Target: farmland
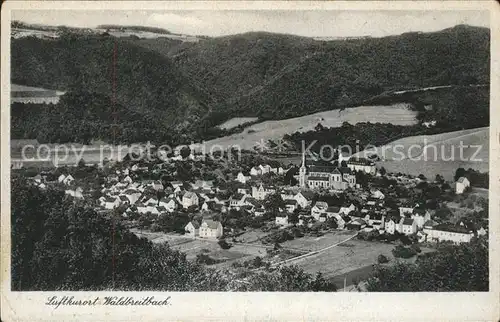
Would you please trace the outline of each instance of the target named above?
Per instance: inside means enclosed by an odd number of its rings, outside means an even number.
[[[267,121],[262,122],[246,127],[242,133],[235,134],[228,136],[215,139],[205,142],[207,149],[215,145],[219,145],[226,147],[236,145],[244,149],[252,149],[258,142],[281,139],[286,134],[290,134],[298,131],[302,132],[312,130],[319,123],[326,127],[340,127],[344,121],[353,124],[361,122],[384,123],[390,123],[398,125],[409,125],[416,124],[416,112],[410,110],[406,104],[396,104],[386,106],[362,106],[340,110],[334,110],[316,113],[300,117],[281,120]]]
[[[383,160],[377,162],[378,167],[383,167],[390,172],[399,172],[414,175],[422,174],[429,178],[434,178],[436,174],[441,174],[447,180],[452,180],[456,169],[460,167],[466,168],[471,168],[483,172],[489,171],[489,127],[471,129],[426,136],[417,136],[409,137],[394,141],[382,147],[378,147],[374,150],[361,152],[355,155],[369,155],[375,153]],[[464,145],[462,158],[460,154],[460,147],[461,143]]]

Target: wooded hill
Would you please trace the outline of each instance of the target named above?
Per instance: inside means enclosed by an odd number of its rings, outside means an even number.
[[[125,110],[137,113],[136,118],[146,126],[135,131],[148,130],[156,140],[166,140],[173,136],[180,142],[228,134],[213,127],[234,116],[256,116],[262,119],[280,119],[308,114],[314,112],[358,105],[386,91],[442,85],[489,84],[490,36],[489,29],[461,25],[443,31],[431,33],[409,33],[391,37],[325,41],[318,41],[311,38],[258,32],[223,37],[203,39],[196,43],[183,42],[167,38],[140,39],[136,37],[118,38],[108,36],[65,34],[55,40],[31,38],[12,39],[12,83],[76,92],[96,93],[108,97],[111,105],[113,83],[116,87],[116,100]],[[100,117],[100,124],[109,125],[113,117]],[[116,77],[113,77],[113,56],[116,43]],[[64,109],[71,114],[71,108]],[[19,133],[22,138],[27,133]]]

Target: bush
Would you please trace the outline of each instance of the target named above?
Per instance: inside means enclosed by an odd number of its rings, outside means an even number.
[[[231,246],[225,239],[220,239],[218,242],[219,246],[223,249],[227,249],[231,248],[232,244]]]
[[[389,260],[385,255],[381,254],[380,254],[377,259],[378,263],[381,264],[389,262]]]
[[[418,244],[414,244],[410,246],[412,250],[413,249],[416,253],[421,253],[421,249],[419,245]]]
[[[416,255],[417,253],[413,248],[409,247],[405,247],[401,245],[397,245],[392,251],[393,255],[398,258],[410,258]]]

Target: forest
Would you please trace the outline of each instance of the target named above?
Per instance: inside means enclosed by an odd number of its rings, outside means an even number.
[[[314,276],[295,266],[281,268],[277,270],[253,272],[250,278],[242,277],[246,282],[240,282],[239,277],[222,270],[216,270],[187,260],[185,254],[169,249],[168,244],[154,245],[145,238],[139,238],[122,226],[117,218],[100,215],[84,202],[78,202],[69,197],[64,197],[64,192],[51,188],[45,191],[28,184],[24,177],[14,177],[12,181],[12,208],[11,215],[12,245],[11,256],[12,290],[17,291],[107,290],[162,291],[336,291],[335,285],[327,280],[320,274]]]
[[[255,116],[260,120],[279,119],[304,115],[319,111],[345,108],[374,102],[405,101],[416,105],[421,120],[437,119],[446,128],[469,128],[488,122],[484,98],[489,96],[489,29],[466,26],[456,27],[433,33],[413,33],[381,38],[327,41],[317,41],[311,38],[265,33],[249,33],[201,40],[196,43],[185,43],[163,38],[153,39],[117,38],[107,35],[87,35],[69,31],[52,40],[29,37],[12,40],[12,83],[65,91],[69,95],[58,104],[42,107],[55,110],[50,113],[64,119],[75,120],[81,115],[79,95],[96,95],[94,110],[102,109],[107,112],[83,125],[73,124],[64,130],[70,135],[60,135],[57,128],[43,118],[31,119],[41,114],[34,105],[29,111],[17,112],[19,105],[12,105],[13,114],[22,115],[12,120],[13,138],[35,138],[46,140],[87,142],[89,135],[119,142],[153,140],[183,143],[222,136],[237,132],[243,128],[225,131],[215,127],[232,117]],[[395,90],[453,85],[457,90],[445,92],[392,96],[388,94]],[[121,134],[103,133],[111,127],[120,129]],[[463,90],[468,86],[480,84],[487,87]],[[433,105],[432,111],[425,110],[424,105]],[[99,127],[100,131],[88,130]]]

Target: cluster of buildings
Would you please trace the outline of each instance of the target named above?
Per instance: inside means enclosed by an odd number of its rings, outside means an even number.
[[[364,158],[350,158],[346,161],[345,161],[341,152],[339,155],[339,159],[336,167],[333,163],[322,161],[306,160],[305,153],[303,153],[301,166],[299,169],[299,173],[294,177],[298,180],[300,188],[319,189],[325,189],[337,191],[342,191],[356,187],[356,180],[355,171],[361,171],[370,174],[376,174],[376,167],[374,163]],[[341,165],[345,162],[345,166]]]
[[[315,161],[306,161],[303,154],[302,163],[297,176],[299,187],[283,186],[263,183],[261,176],[269,173],[284,175],[288,171],[282,168],[274,168],[266,164],[252,167],[247,175],[240,171],[234,179],[237,191],[231,194],[217,186],[211,180],[197,180],[193,182],[171,181],[165,186],[160,180],[144,180],[135,172],[146,170],[146,167],[135,164],[123,170],[118,170],[107,176],[100,192],[101,196],[96,201],[96,207],[102,210],[112,210],[119,207],[124,209],[123,216],[128,217],[134,213],[138,214],[167,215],[181,210],[185,213],[208,212],[225,213],[233,209],[245,212],[256,217],[263,216],[267,211],[265,201],[269,195],[280,195],[283,202],[274,219],[278,226],[289,226],[292,214],[299,209],[303,210],[294,224],[311,226],[317,223],[323,223],[334,217],[339,229],[350,229],[368,231],[376,230],[385,234],[417,235],[420,241],[437,241],[468,242],[474,236],[474,232],[463,227],[446,224],[436,224],[431,218],[431,213],[418,205],[399,205],[399,215],[388,214],[390,209],[385,205],[385,194],[375,188],[369,192],[356,189],[359,199],[356,203],[350,202],[340,205],[332,205],[325,201],[317,201],[316,188],[322,188],[339,193],[352,188],[357,188],[355,170],[373,174],[377,172],[370,161],[363,159],[354,159],[337,165]],[[210,220],[198,222],[191,221],[185,228],[187,235],[196,238],[220,238],[223,233],[222,223]],[[75,184],[75,178],[71,175],[61,174],[54,182],[64,186],[66,194],[78,199],[83,199],[90,194]],[[456,193],[461,193],[471,185],[467,178],[460,178],[456,183]],[[46,189],[46,182],[40,174],[33,178],[34,183],[42,189]]]

